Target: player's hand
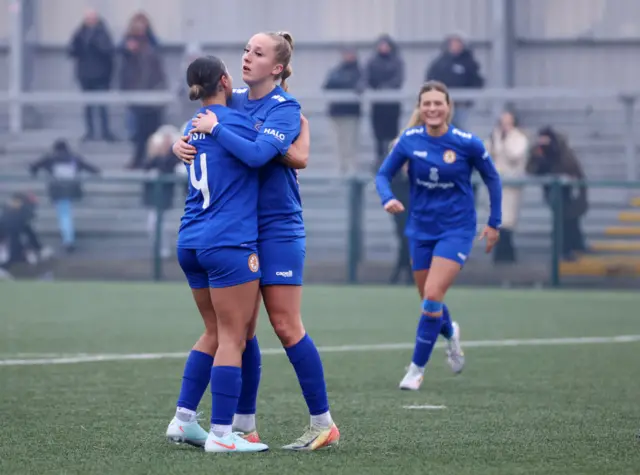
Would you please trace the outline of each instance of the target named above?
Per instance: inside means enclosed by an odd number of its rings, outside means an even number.
[[[309,123],[307,118],[302,114],[300,114],[300,120],[301,128],[304,127],[308,127]]]
[[[403,205],[400,201],[396,199],[393,199],[389,201],[384,205],[384,210],[391,214],[397,214],[402,212],[406,210],[405,209]]]
[[[193,162],[196,154],[196,148],[192,145],[188,144],[189,136],[183,136],[173,144],[172,149],[174,155],[184,162],[189,165]]]
[[[499,240],[500,234],[498,229],[486,225],[479,237],[479,241],[486,238],[486,253],[490,253]]]
[[[218,124],[218,120],[217,115],[213,112],[207,109],[206,113],[199,113],[192,121],[192,128],[189,133],[195,132],[206,133],[211,133],[212,129]]]

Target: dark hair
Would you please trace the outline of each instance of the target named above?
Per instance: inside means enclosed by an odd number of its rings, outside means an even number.
[[[189,87],[189,98],[193,101],[210,97],[214,95],[218,92],[220,84],[220,79],[228,73],[225,65],[221,59],[211,55],[196,58],[187,68],[186,77],[187,83]]]
[[[281,83],[280,85],[284,91],[288,91],[287,79],[294,73],[290,64],[294,46],[294,41],[292,35],[285,31],[281,31],[277,32],[270,32],[265,34],[276,42],[275,47],[275,52],[276,62],[283,64],[283,70],[276,79],[280,79]]]

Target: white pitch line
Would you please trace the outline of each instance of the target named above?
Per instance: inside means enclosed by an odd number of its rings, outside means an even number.
[[[402,405],[403,409],[416,410],[439,410],[446,409],[446,406],[442,405],[405,405],[407,406],[403,406]]]
[[[49,358],[15,359],[0,359],[0,366],[52,365],[57,364],[71,364],[91,362],[144,360],[173,359],[181,359],[187,356],[187,352],[169,352],[165,353],[106,354],[81,354]],[[640,335],[621,335],[609,337],[580,337],[537,339],[516,339],[463,341],[463,348],[472,348],[489,347],[493,348],[531,346],[541,346],[622,343],[640,342]],[[414,343],[392,343],[386,344],[351,345],[318,347],[319,353],[374,352],[413,349]],[[263,355],[284,354],[283,348],[268,348],[261,351]],[[438,344],[437,348],[444,344]]]

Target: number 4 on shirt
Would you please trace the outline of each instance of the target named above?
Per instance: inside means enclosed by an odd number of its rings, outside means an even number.
[[[210,193],[208,185],[207,165],[206,158],[206,153],[201,153],[198,160],[196,160],[189,166],[189,173],[191,185],[197,190],[201,192],[203,196],[203,203],[202,208],[205,209],[209,207],[210,203]],[[196,180],[195,167],[196,161],[199,162],[201,178]]]

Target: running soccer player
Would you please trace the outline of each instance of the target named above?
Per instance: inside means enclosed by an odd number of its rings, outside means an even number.
[[[338,444],[340,434],[331,417],[322,362],[316,346],[305,330],[301,318],[301,305],[305,249],[305,233],[300,195],[295,171],[278,160],[273,160],[260,170],[260,191],[258,209],[259,228],[258,249],[262,268],[261,291],[270,321],[286,352],[295,371],[311,416],[309,427],[300,438],[283,448],[291,450],[309,451]],[[242,76],[249,89],[235,90],[230,106],[251,116],[260,133],[254,143],[236,134],[221,123],[214,113],[200,114],[193,122],[195,132],[203,133],[209,132],[221,146],[240,157],[278,158],[285,154],[300,131],[300,103],[287,92],[286,80],[293,73],[290,64],[293,48],[293,39],[287,32],[255,34],[244,49]],[[255,412],[261,365],[258,343],[254,335],[250,333],[242,363],[243,387],[233,429],[241,432],[250,440],[259,440],[256,428]],[[184,141],[177,141],[173,151],[178,157],[188,160],[193,152]],[[256,305],[254,319],[258,317],[259,305]]]
[[[241,390],[241,361],[259,290],[260,267],[257,252],[258,223],[257,212],[259,185],[258,168],[267,162],[257,157],[238,157],[229,152],[208,134],[193,133],[189,142],[196,148],[196,158],[188,167],[190,185],[178,237],[177,256],[205,325],[205,332],[195,344],[187,359],[175,417],[169,425],[166,434],[168,440],[202,446],[208,452],[257,452],[269,449],[265,444],[250,441],[232,432],[232,421],[237,408]],[[187,69],[190,100],[202,100],[202,110],[215,112],[222,126],[247,140],[255,140],[257,133],[250,118],[226,107],[227,97],[232,91],[231,78],[219,58],[209,56],[196,59]],[[211,429],[207,434],[196,421],[196,409],[209,383],[212,395]]]
[[[490,252],[498,240],[501,221],[501,184],[499,176],[481,140],[475,136],[451,126],[452,108],[450,96],[445,85],[436,81],[429,81],[420,88],[417,106],[408,125],[381,166],[376,178],[376,187],[385,210],[392,214],[404,212],[404,205],[392,195],[390,183],[394,175],[407,163],[410,182],[410,202],[405,233],[410,242],[410,251],[415,281],[423,302],[412,362],[399,387],[408,390],[418,390],[422,384],[425,368],[440,333],[447,339],[447,360],[454,373],[462,372],[465,360],[460,343],[460,326],[452,321],[447,306],[443,303],[446,294],[470,254],[476,233],[476,214],[470,174],[476,168],[490,192],[490,218],[479,239],[486,238],[486,251]]]

